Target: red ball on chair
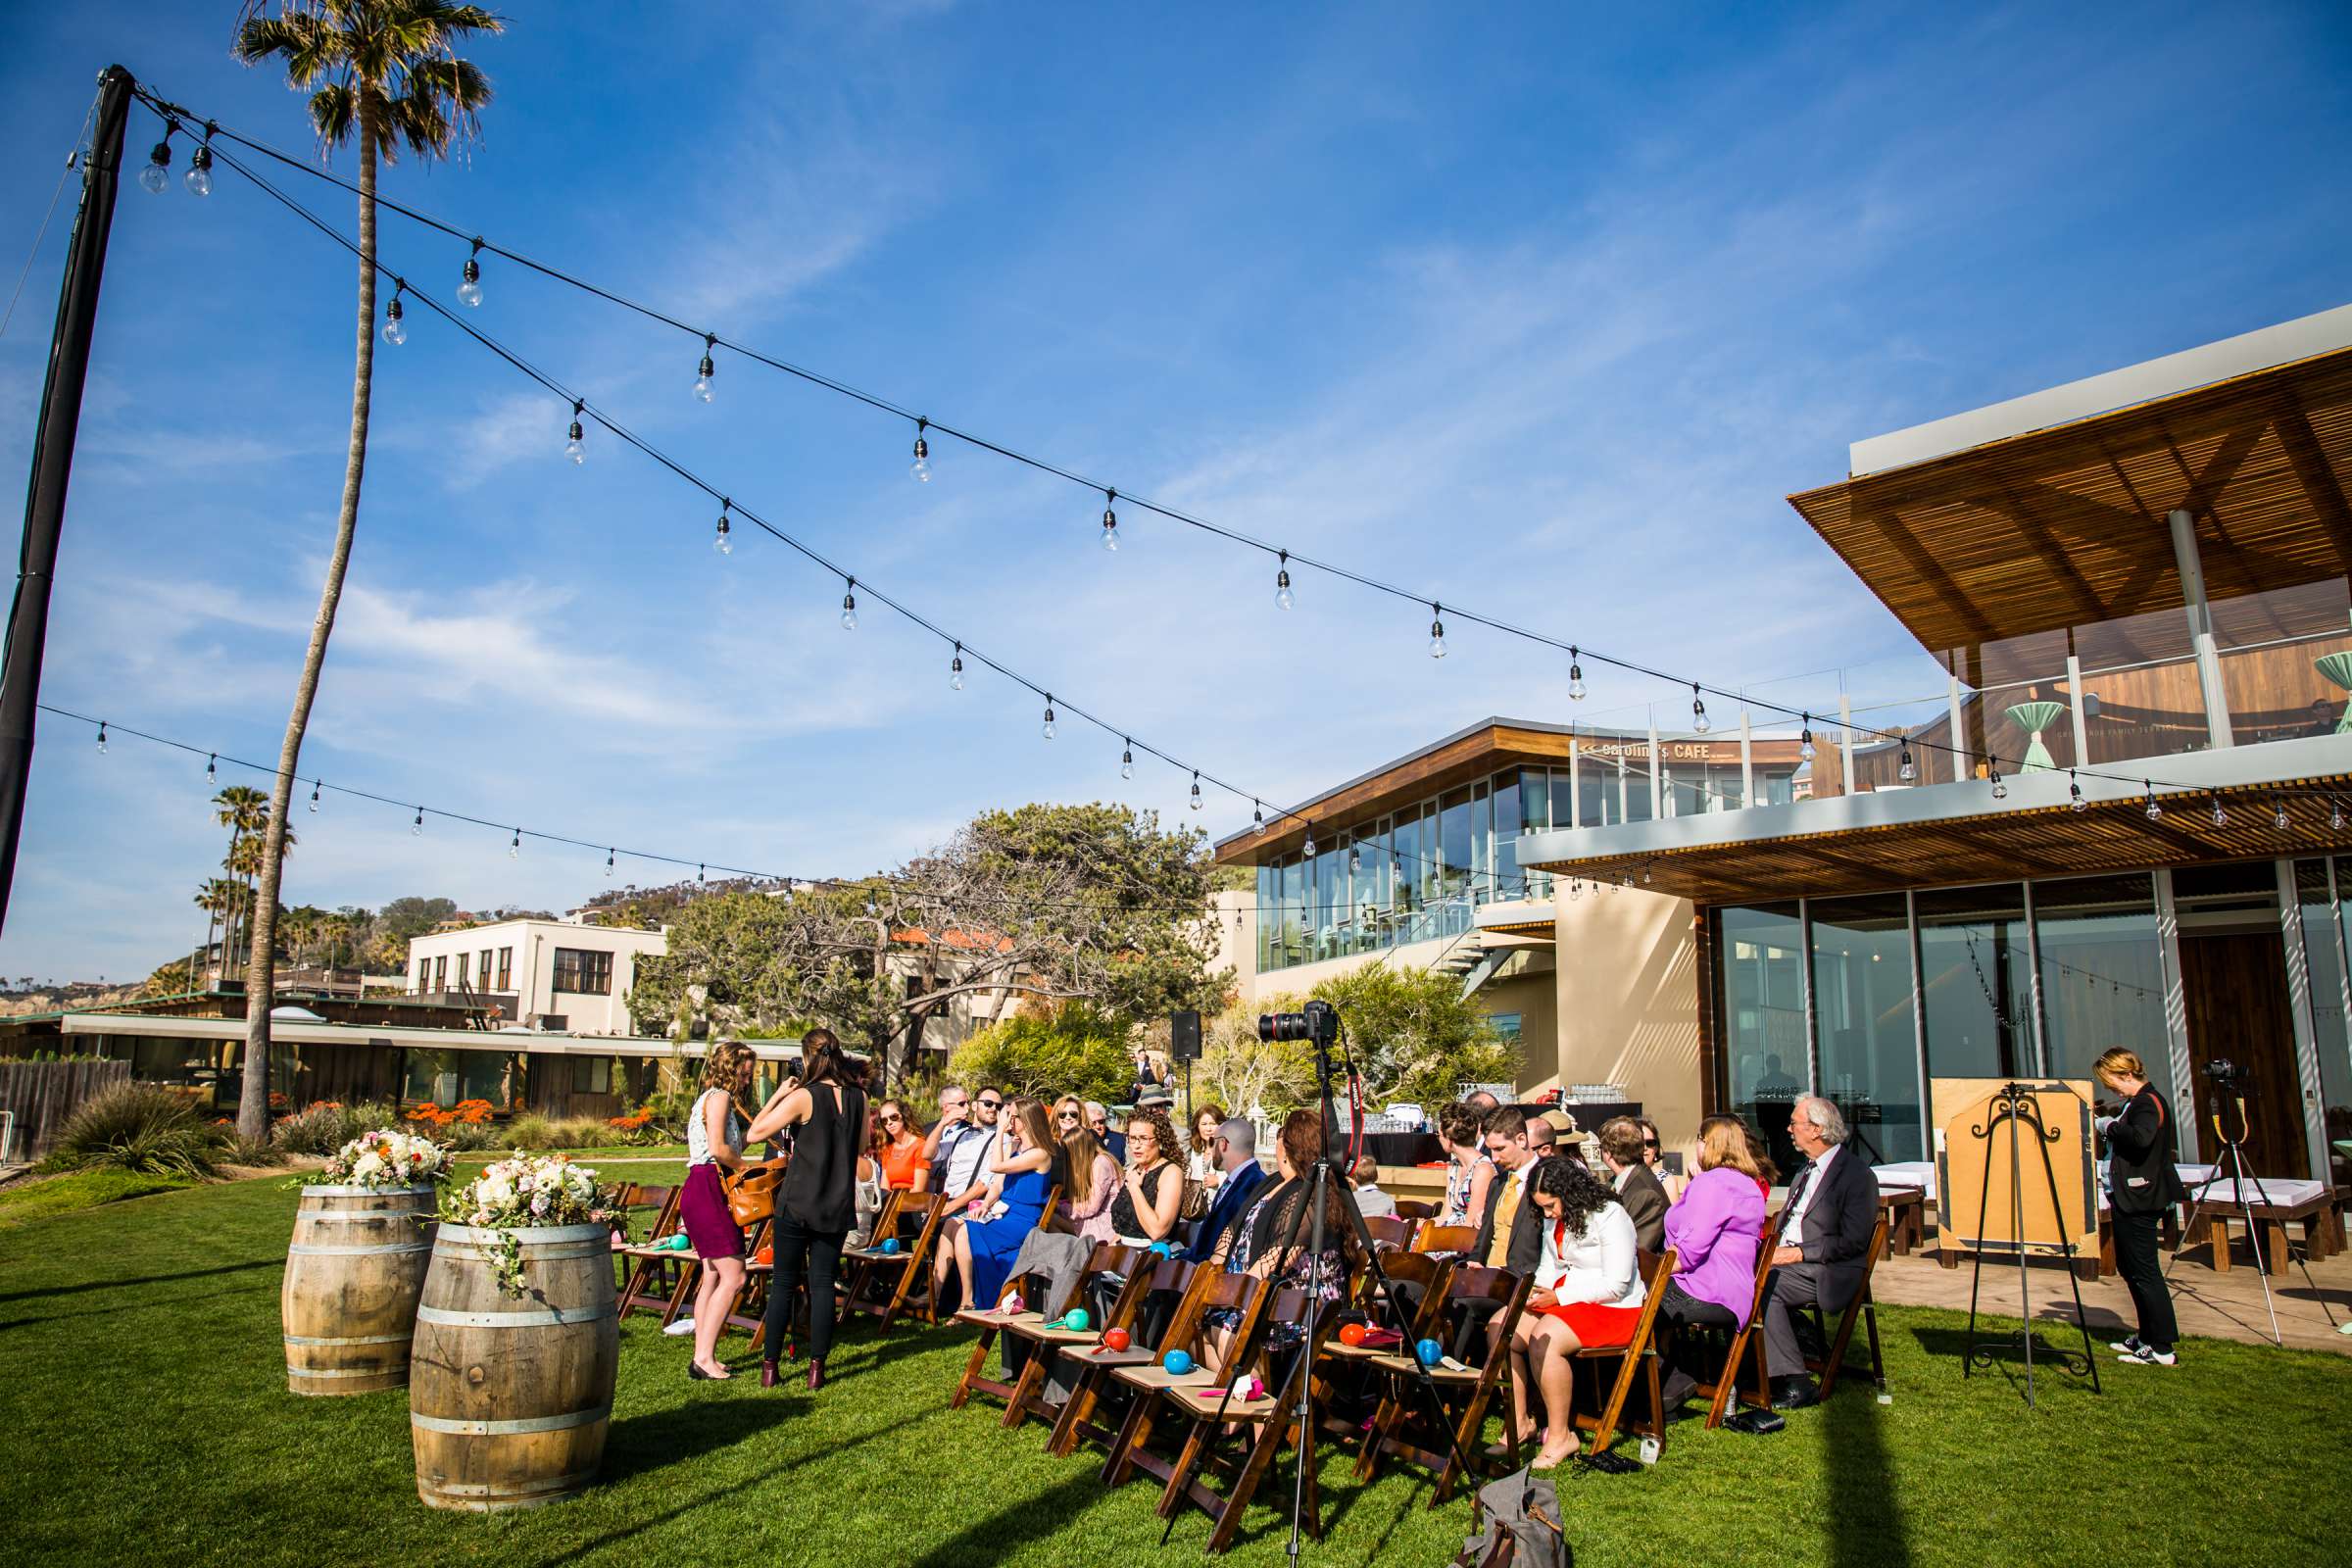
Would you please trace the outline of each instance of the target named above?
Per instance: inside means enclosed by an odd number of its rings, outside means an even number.
[[[1132,1343],[1129,1331],[1122,1328],[1112,1328],[1104,1332],[1102,1338],[1102,1346],[1113,1351],[1126,1351]]]
[[[1367,1335],[1366,1325],[1355,1322],[1350,1322],[1342,1326],[1338,1336],[1342,1344],[1351,1348],[1360,1347]]]

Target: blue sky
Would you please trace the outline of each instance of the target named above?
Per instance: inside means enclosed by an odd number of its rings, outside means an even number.
[[[2339,5],[1796,9],[1335,7],[1080,10],[993,5],[678,9],[640,34],[634,9],[521,3],[474,55],[497,84],[485,143],[461,165],[390,172],[386,191],[736,337],[1164,501],[1576,640],[1736,685],[1916,651],[1781,498],[1843,473],[1846,442],[2352,299],[2350,20]],[[416,310],[407,346],[380,354],[362,529],[304,768],[395,797],[597,841],[800,874],[858,873],[924,851],[976,809],[1032,799],[1119,799],[1223,833],[1249,821],[1247,800],[1185,811],[1186,776],[1148,762],[1123,786],[1116,739],[1069,721],[1044,743],[1034,697],[981,673],[952,695],[944,647],[868,601],[844,634],[839,583],[756,537],[723,563],[708,548],[715,507],[605,437],[578,470],[561,459],[565,408]],[[851,568],[1078,703],[1271,801],[1291,801],[1490,713],[1569,718],[1565,661],[1458,623],[1444,662],[1425,657],[1426,613],[1309,571],[1282,615],[1267,559],[1125,508],[1116,557],[1095,544],[1102,499],[945,441],[916,486],[904,424],[735,360],[708,408],[689,395],[699,343],[493,263],[475,321]],[[126,190],[118,215],[54,608],[44,699],[248,758],[273,756],[330,542],[349,409],[352,264],[225,169],[210,200]],[[190,895],[221,852],[197,760],[44,717],[1,972],[65,978],[138,974],[202,934]],[[10,8],[0,19],[0,266],[25,257],[102,65],[118,59],[161,92],[288,148],[308,147],[297,97],[228,59],[228,3]],[[326,906],[444,893],[467,906],[571,905],[605,886],[601,854],[538,847],[334,797],[300,820],[286,896]],[[0,473],[24,473],[74,188],[69,188],[0,349]],[[448,301],[465,247],[387,216],[386,263]],[[1591,668],[1595,712],[1672,696]],[[352,202],[297,175],[291,188],[348,230]],[[622,856],[618,881],[668,879]]]

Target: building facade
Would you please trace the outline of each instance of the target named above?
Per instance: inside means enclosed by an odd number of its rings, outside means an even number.
[[[456,999],[470,1004],[497,1006],[499,1018],[538,1029],[587,1035],[628,1035],[633,1029],[626,1003],[640,957],[667,952],[663,933],[564,920],[515,919],[417,937],[410,942],[409,986],[411,996]]]

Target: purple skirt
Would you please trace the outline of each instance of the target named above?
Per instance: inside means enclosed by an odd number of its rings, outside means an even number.
[[[733,1219],[723,1192],[719,1168],[714,1162],[691,1166],[680,1201],[680,1217],[695,1253],[704,1261],[743,1255],[742,1230]]]

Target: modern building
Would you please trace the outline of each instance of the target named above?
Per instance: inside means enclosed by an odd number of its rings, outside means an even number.
[[[2111,1046],[2135,1049],[2182,1111],[2173,1126],[2183,1157],[2215,1155],[2216,1063],[2243,1071],[2248,1158],[2259,1175],[2346,1179],[2352,1109],[2344,897],[2352,891],[2352,306],[1854,444],[1847,477],[1788,499],[1918,642],[1910,661],[1750,690],[1747,731],[1809,739],[1816,762],[1807,799],[1749,797],[1736,809],[1537,826],[1531,814],[1507,863],[1554,878],[1563,1071],[1626,1071],[1636,1098],[1731,1109],[1777,1129],[1793,1095],[1812,1089],[1841,1103],[1875,1159],[1929,1157],[1943,1079],[2082,1077]],[[1602,918],[1577,919],[1566,895],[1595,888]]]
[[[584,1035],[625,1035],[633,1032],[627,1003],[639,957],[667,951],[662,932],[525,917],[416,937],[410,942],[409,994],[498,1008],[497,1017],[537,1029]]]

